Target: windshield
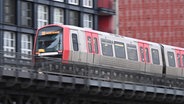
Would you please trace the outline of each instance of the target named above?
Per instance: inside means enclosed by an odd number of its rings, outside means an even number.
[[[62,29],[60,27],[52,26],[53,27],[48,27],[41,29],[38,33],[37,43],[36,47],[36,51],[39,52],[59,52],[57,51],[62,50]]]

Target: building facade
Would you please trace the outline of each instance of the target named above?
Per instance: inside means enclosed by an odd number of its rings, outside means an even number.
[[[108,32],[113,32],[113,29],[110,27],[113,21],[113,14],[114,16],[115,12],[113,9],[113,0],[0,0],[0,50],[10,52],[16,52],[26,54],[31,54],[34,40],[34,36],[37,28],[47,24],[58,23],[60,24],[73,25],[81,27],[89,28],[97,30],[100,30]],[[104,23],[109,24],[105,26],[109,29],[104,29]],[[16,56],[9,55],[9,57],[14,57]],[[102,2],[99,1],[104,1]]]
[[[184,47],[184,19],[184,0],[119,0],[119,14],[119,25],[119,34],[140,39],[161,43],[177,46]]]

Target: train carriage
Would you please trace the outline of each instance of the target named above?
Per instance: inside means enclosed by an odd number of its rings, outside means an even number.
[[[129,43],[127,43],[127,49],[130,47],[131,44],[134,43],[134,47],[137,47],[134,51],[137,51],[137,54],[135,54],[136,52],[133,53],[136,55],[132,55],[133,52],[133,50],[128,51],[128,49],[127,51],[128,56],[128,60],[131,60],[137,61],[137,65],[136,68],[139,69],[144,72],[153,73],[162,74],[163,72],[163,68],[162,55],[161,48],[160,44],[146,41],[130,38],[126,37],[126,40],[129,40]],[[130,57],[134,56],[134,59]],[[132,63],[129,61],[128,61],[127,65],[128,63]],[[132,64],[136,65],[135,63]]]
[[[167,45],[163,45],[164,47],[164,54],[166,66],[166,70],[167,68],[166,73],[168,75],[175,76],[184,77],[184,71],[183,73],[184,65],[184,49],[182,48],[171,46]]]
[[[184,71],[183,73],[184,65],[184,49],[176,47],[166,45],[162,45],[157,43],[145,41],[137,39],[125,37],[108,33],[97,31],[90,29],[77,27],[73,26],[63,25],[51,24],[38,29],[35,39],[34,51],[35,58],[35,62],[38,63],[37,57],[52,57],[60,59],[63,63],[67,64],[68,62],[81,63],[85,66],[86,65],[101,66],[115,68],[122,70],[130,70],[136,72],[142,72],[145,74],[149,74],[149,73],[161,75],[170,75],[180,77],[184,77]]]

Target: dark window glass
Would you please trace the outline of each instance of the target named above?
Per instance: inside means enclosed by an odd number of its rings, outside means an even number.
[[[148,48],[145,48],[146,56],[146,62],[148,62],[149,64],[150,60],[149,56],[149,52]]]
[[[62,33],[62,29],[61,27],[53,26],[48,26],[50,27],[46,27],[39,30],[38,35],[38,36],[36,44],[36,51],[39,51],[39,49],[44,49],[46,53],[47,52],[55,52],[59,50],[62,50],[62,37],[63,37],[62,35],[63,31]]]
[[[152,53],[152,58],[153,64],[158,64],[159,66],[160,63],[158,50],[156,49],[151,49]]]
[[[15,4],[16,6],[16,0],[4,0],[4,22],[10,24],[15,24],[16,16],[16,9]]]
[[[97,38],[94,38],[94,41],[95,53],[98,54],[98,42]]]
[[[172,52],[167,52],[168,58],[169,66],[173,67],[177,66],[175,64],[175,60],[174,53]]]
[[[79,50],[78,45],[78,41],[77,34],[72,33],[72,36],[73,48],[74,51],[78,51]]]
[[[148,48],[146,48],[140,47],[140,51],[141,61],[144,62],[145,62],[145,58],[146,60],[146,62],[150,62],[149,53]],[[144,56],[145,54],[146,56],[147,57]]]
[[[181,58],[180,54],[177,54],[177,57],[178,67],[182,67],[181,64]]]
[[[184,55],[182,55],[182,63],[183,63],[183,65],[184,65]],[[184,67],[184,66],[183,67]]]
[[[128,58],[129,60],[138,61],[137,50],[136,45],[128,44],[127,44],[127,48]]]
[[[106,39],[102,39],[101,42],[102,47],[102,51],[103,55],[108,56],[113,56],[112,43],[112,41]]]
[[[88,39],[88,50],[91,54],[92,52],[92,41],[91,37],[86,38]]]
[[[32,25],[32,4],[28,2],[21,2],[21,25],[26,26],[27,26],[31,27]]]
[[[70,11],[69,14],[69,25],[79,26],[79,13],[75,11]]]
[[[144,57],[144,48],[142,47],[140,47],[140,51],[141,61],[144,62],[145,62]]]
[[[124,43],[118,42],[115,41],[114,44],[115,52],[115,56],[118,58],[126,58],[125,49]]]

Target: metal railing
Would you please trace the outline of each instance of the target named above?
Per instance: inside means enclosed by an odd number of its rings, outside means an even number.
[[[17,69],[24,70],[31,70],[33,69],[32,56],[32,55],[25,54],[14,52],[0,51],[0,64],[1,68],[11,70]]]
[[[60,58],[42,57],[35,57],[31,55],[29,55],[18,53],[0,51],[0,68],[3,70],[7,70],[28,71],[33,71],[40,74],[51,74],[69,76],[76,77],[93,79],[98,80],[102,80],[114,82],[118,82],[123,83],[121,82],[132,83],[142,84],[146,85],[164,87],[171,87],[184,88],[184,83],[183,79],[176,79],[176,77],[170,78],[165,77],[162,75],[157,75],[159,74],[141,72],[119,68],[112,67],[108,66],[104,66],[77,62],[65,61]],[[35,62],[31,61],[35,59]]]

